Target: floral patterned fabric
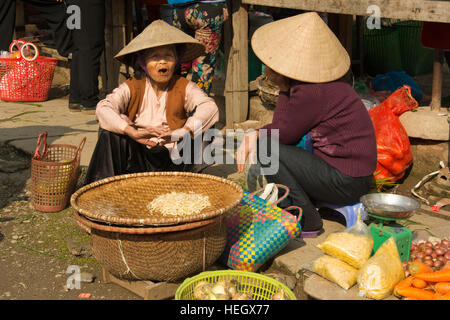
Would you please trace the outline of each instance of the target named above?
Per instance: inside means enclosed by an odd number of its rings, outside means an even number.
[[[183,6],[173,6],[173,25],[200,41],[206,47],[205,54],[188,63],[183,63],[181,67],[181,74],[197,84],[201,88],[209,95],[214,74],[214,69],[217,62],[217,55],[222,35],[222,30],[223,22],[228,19],[228,11],[225,3],[194,3]]]

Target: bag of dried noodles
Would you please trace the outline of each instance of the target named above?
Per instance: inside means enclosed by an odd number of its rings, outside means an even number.
[[[313,262],[312,269],[314,272],[326,279],[337,284],[346,290],[353,286],[356,282],[357,269],[340,260],[327,255],[323,255],[317,259]]]
[[[357,281],[359,289],[359,295],[363,297],[379,300],[388,297],[393,291],[395,285],[399,282],[404,279],[405,274],[403,269],[402,264],[394,238],[391,237],[381,245],[375,253],[357,273]]]
[[[356,269],[360,269],[369,258],[372,252],[373,246],[373,240],[370,232],[367,226],[361,220],[361,212],[359,209],[358,214],[358,219],[352,227],[343,232],[337,232],[329,234],[325,240],[325,241],[318,245],[317,247],[325,253],[343,261],[356,268]]]
[[[359,270],[369,258],[373,248],[373,242],[372,238],[362,235],[358,235],[346,232],[336,232],[328,235],[324,242],[316,246],[325,253],[330,255],[347,263]]]

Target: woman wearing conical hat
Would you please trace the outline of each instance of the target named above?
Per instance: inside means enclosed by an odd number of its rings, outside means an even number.
[[[204,53],[204,47],[200,42],[160,19],[152,23],[136,37],[115,56],[119,61],[138,66],[134,77],[124,82],[96,106],[96,118],[99,123],[99,137],[87,173],[85,184],[111,176],[130,173],[153,171],[182,171],[193,167],[173,163],[171,154],[178,140],[197,136],[215,124],[219,118],[217,104],[194,83],[174,73],[181,62],[189,61]]]
[[[257,57],[266,65],[265,74],[268,79],[279,86],[280,91],[272,122],[256,131],[247,134],[238,151],[238,168],[241,173],[247,166],[246,159],[255,164],[257,140],[260,136],[259,147],[263,142],[270,150],[273,141],[276,137],[273,130],[278,130],[279,138],[279,150],[273,147],[271,158],[280,162],[277,173],[264,175],[264,168],[271,166],[258,158],[258,163],[250,168],[262,166],[262,174],[267,182],[287,185],[290,189],[290,194],[286,201],[280,203],[280,207],[297,206],[302,207],[302,216],[301,223],[304,236],[315,236],[322,230],[323,221],[314,204],[321,202],[339,205],[349,205],[359,202],[360,197],[368,192],[373,183],[373,173],[376,168],[377,156],[375,132],[368,112],[358,95],[350,85],[340,80],[350,69],[350,57],[332,32],[317,13],[309,12],[273,22],[265,25],[256,30],[250,43]],[[312,152],[297,146],[302,139],[308,133],[312,142]],[[267,129],[268,141],[263,141],[262,129]]]

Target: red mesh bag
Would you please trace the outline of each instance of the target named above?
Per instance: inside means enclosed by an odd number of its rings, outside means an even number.
[[[410,149],[410,144],[408,135],[398,117],[405,112],[417,108],[418,104],[411,94],[411,88],[405,85],[393,93],[384,101],[379,105],[369,110],[369,113],[375,129],[377,144],[377,166],[374,179],[376,180],[390,178],[391,183],[403,178],[406,170],[411,166],[413,160],[413,156]]]

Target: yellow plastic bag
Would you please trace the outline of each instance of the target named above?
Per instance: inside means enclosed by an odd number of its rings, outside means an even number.
[[[323,255],[317,259],[313,263],[312,270],[316,273],[324,278],[337,284],[341,287],[347,290],[355,284],[356,284],[357,274],[358,270],[344,262],[340,260],[327,255]]]
[[[316,246],[325,253],[341,260],[358,269],[360,269],[369,258],[373,248],[373,240],[372,238],[362,234],[355,234],[347,232],[336,232],[328,235],[324,242]]]
[[[393,291],[395,285],[399,282],[404,279],[405,276],[402,264],[394,238],[391,237],[381,245],[375,253],[357,273],[357,280],[360,296],[378,300],[388,297]]]

